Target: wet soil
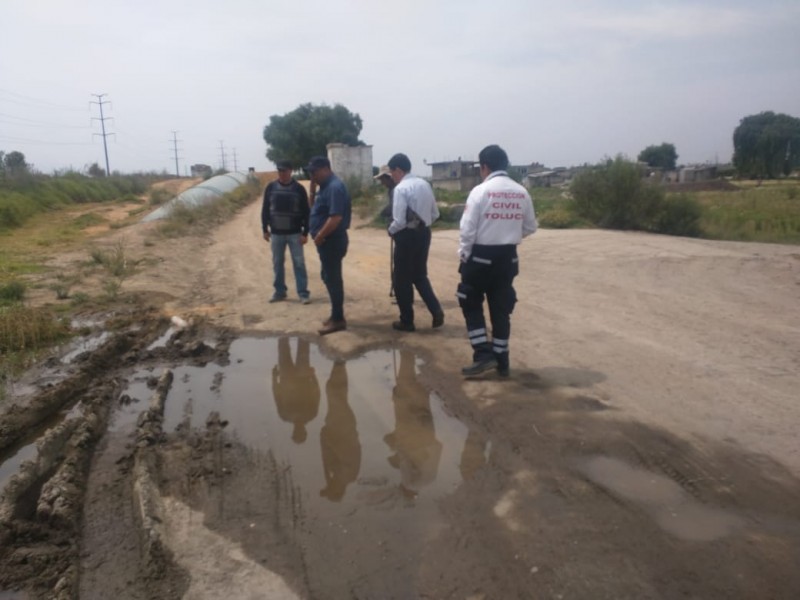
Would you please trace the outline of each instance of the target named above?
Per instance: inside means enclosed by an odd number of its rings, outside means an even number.
[[[210,239],[136,245],[136,231],[125,232],[131,248],[160,255],[157,268],[126,283],[130,293],[150,300],[92,317],[96,329],[76,347],[64,348],[18,382],[0,409],[0,598],[698,598],[796,598],[800,585],[800,470],[794,440],[798,317],[793,310],[800,264],[791,248],[676,240],[653,236],[539,232],[547,243],[521,259],[536,267],[520,276],[510,379],[461,379],[456,368],[470,356],[454,301],[440,291],[447,315],[445,328],[432,331],[419,311],[417,334],[398,334],[389,328],[394,309],[387,295],[388,242],[377,231],[355,229],[346,272],[348,331],[321,339],[313,333],[326,312],[312,252],[306,252],[315,303],[268,305],[268,260],[256,227],[256,205]],[[430,268],[436,290],[451,286],[452,232],[436,232]],[[175,314],[190,322],[185,328],[169,319]]]

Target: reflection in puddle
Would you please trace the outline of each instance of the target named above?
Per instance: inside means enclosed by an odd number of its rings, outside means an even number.
[[[201,429],[211,411],[218,411],[221,419],[230,422],[227,430],[243,444],[274,455],[279,463],[290,464],[294,481],[310,501],[348,504],[381,503],[387,498],[402,498],[413,503],[428,502],[449,492],[487,462],[487,443],[474,435],[468,435],[467,427],[445,412],[441,400],[418,382],[418,362],[414,354],[405,350],[378,350],[349,361],[332,361],[322,355],[316,345],[302,339],[283,337],[276,339],[239,339],[230,346],[230,366],[182,367],[174,369],[174,381],[166,401],[164,429],[168,433],[183,425]],[[134,383],[126,393],[144,401],[152,392],[135,386],[144,385],[142,381]]]
[[[641,505],[651,514],[662,529],[681,539],[697,541],[710,541],[724,537],[742,528],[745,524],[742,518],[724,510],[702,505],[689,495],[674,481],[664,476],[641,469],[635,468],[622,461],[597,455],[585,461],[579,467],[580,471],[592,481],[607,489],[619,497]]]

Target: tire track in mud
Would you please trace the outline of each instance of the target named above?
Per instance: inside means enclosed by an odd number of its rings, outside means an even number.
[[[0,589],[24,590],[29,598],[65,599],[78,597],[81,563],[83,519],[91,465],[98,451],[109,448],[107,430],[110,416],[117,404],[128,372],[133,366],[160,362],[167,359],[206,362],[226,355],[227,347],[224,342],[213,349],[194,339],[183,342],[180,337],[194,338],[198,332],[178,332],[164,348],[149,349],[150,345],[167,329],[168,321],[149,309],[141,309],[109,322],[118,332],[98,348],[77,357],[74,364],[61,368],[68,373],[58,382],[38,394],[9,399],[0,415],[0,444],[8,449],[27,432],[42,428],[35,442],[36,456],[22,463],[17,473],[11,476],[0,492]],[[122,489],[130,484],[130,448],[116,446],[115,474]],[[127,495],[106,497],[103,511],[117,515],[118,507],[111,501]],[[57,416],[70,406],[74,407],[67,415]],[[146,575],[148,570],[137,569]]]

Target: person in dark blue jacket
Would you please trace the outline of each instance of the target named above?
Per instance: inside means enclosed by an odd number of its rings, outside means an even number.
[[[332,172],[329,160],[321,155],[311,159],[306,169],[312,181],[318,188],[312,205],[310,217],[310,232],[318,251],[321,264],[321,277],[327,288],[331,303],[330,317],[323,324],[323,328],[317,331],[321,336],[347,329],[344,313],[344,288],[342,272],[342,263],[348,248],[348,230],[351,219],[351,199],[345,184]]]

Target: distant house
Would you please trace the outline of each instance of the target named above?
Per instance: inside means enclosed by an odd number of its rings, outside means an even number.
[[[430,163],[426,163],[432,168],[431,183],[434,188],[456,191],[469,191],[480,182],[480,173],[475,161],[464,161],[459,158],[459,160]]]
[[[552,169],[548,169],[538,166],[532,170],[534,171],[529,171],[526,176],[523,184],[530,188],[540,187],[550,187],[560,185],[566,183],[571,177],[571,173],[566,167],[559,167]]]
[[[680,169],[679,174],[679,183],[692,183],[709,181],[717,178],[717,167],[714,165],[700,165],[698,166],[691,166]]]
[[[201,164],[195,164],[190,166],[191,176],[194,177],[202,177],[206,179],[211,177],[213,174],[213,170],[209,165]]]
[[[506,170],[511,177],[516,181],[522,182],[524,183],[525,178],[529,171],[530,166],[526,165],[510,165]]]

